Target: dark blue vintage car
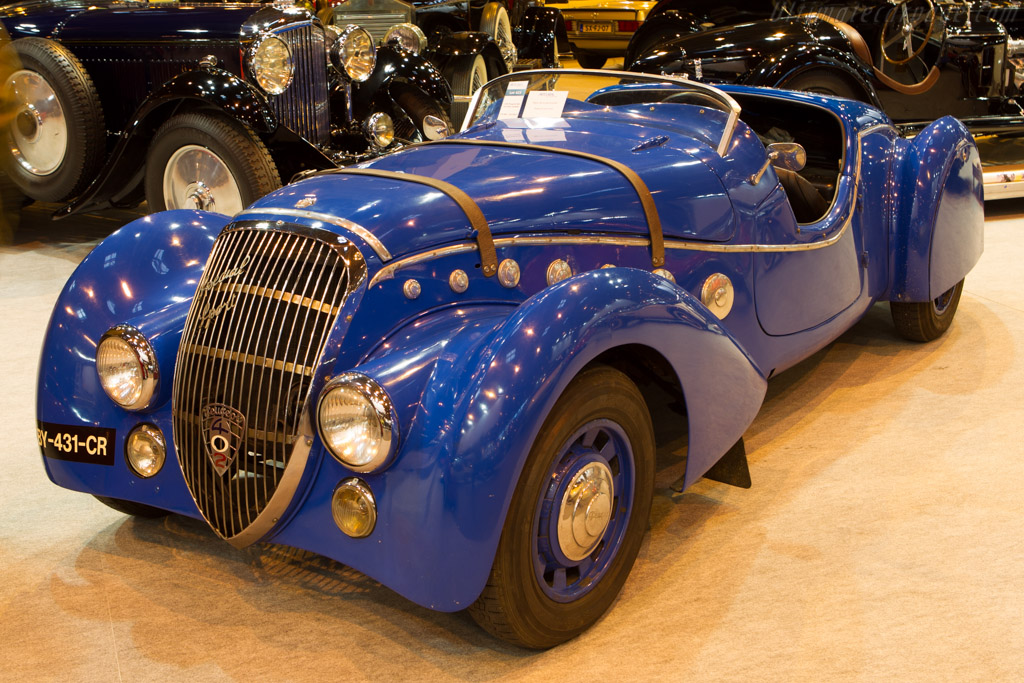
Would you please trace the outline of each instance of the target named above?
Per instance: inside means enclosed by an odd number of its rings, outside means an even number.
[[[32,0],[0,8],[0,21],[10,33],[21,66],[0,85],[17,110],[13,122],[0,128],[0,165],[25,194],[36,201],[70,202],[59,215],[114,206],[131,206],[146,198],[151,209],[198,208],[232,215],[303,170],[329,168],[378,155],[403,142],[443,137],[453,131],[448,115],[452,90],[432,64],[394,43],[376,46],[369,33],[356,26],[325,27],[312,13],[288,1],[272,5],[231,3],[153,3],[110,0]]]
[[[217,534],[239,548],[262,540],[307,549],[355,567],[421,605],[444,612],[468,609],[486,629],[512,642],[542,649],[570,639],[596,621],[611,605],[631,570],[649,520],[656,444],[651,414],[666,415],[689,433],[683,489],[703,477],[749,487],[743,435],[761,407],[768,379],[835,340],[879,301],[889,301],[896,330],[913,340],[934,340],[952,324],[966,275],[983,252],[981,167],[972,137],[957,119],[942,117],[910,141],[901,137],[884,114],[865,104],[799,93],[730,86],[721,89],[669,77],[579,70],[518,72],[493,81],[474,97],[467,131],[349,168],[319,173],[271,193],[233,218],[181,209],[141,218],[105,239],[80,265],[57,300],[42,352],[38,394],[38,439],[49,478],[134,515],[180,514],[205,519]]]

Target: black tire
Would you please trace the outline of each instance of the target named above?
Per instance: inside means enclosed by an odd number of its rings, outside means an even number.
[[[783,82],[779,87],[785,89],[845,98],[864,102],[868,101],[865,92],[855,86],[844,76],[821,69],[816,69],[801,73]]]
[[[953,321],[963,289],[964,279],[932,301],[917,303],[890,302],[891,313],[896,330],[900,335],[909,340],[923,342],[935,340],[944,334]]]
[[[29,197],[35,200],[53,202],[65,201],[81,193],[97,175],[106,151],[105,127],[102,107],[93,82],[77,58],[63,45],[41,38],[29,37],[14,41],[10,45],[22,66],[4,79],[2,99],[14,107],[14,116],[0,132],[0,145],[3,149],[2,164],[12,181]]]
[[[263,142],[244,123],[216,114],[195,112],[178,115],[168,120],[159,128],[147,153],[145,191],[150,210],[155,212],[169,208],[198,208],[233,215],[259,198],[281,186],[280,176],[275,163]],[[171,189],[165,190],[165,175],[168,171],[168,164],[188,160],[183,155],[190,151],[209,164],[203,171],[193,171],[198,165],[182,163],[181,168],[188,167],[189,177],[178,176]],[[235,189],[226,184],[229,175]],[[202,182],[205,187],[187,188]],[[211,188],[224,188],[207,192]]]
[[[573,56],[582,68],[589,69],[600,69],[605,65],[607,58],[603,56],[583,51],[573,50]]]
[[[113,509],[128,515],[147,518],[158,518],[170,515],[169,511],[136,502],[102,496],[94,495],[96,499],[105,505]]]
[[[396,96],[396,102],[408,116],[410,120],[401,120],[396,123],[396,136],[404,140],[416,142],[440,139],[456,132],[452,120],[439,102],[417,88],[402,88]],[[442,135],[439,130],[443,127],[448,131]],[[430,116],[436,119],[432,126]]]
[[[624,373],[606,366],[595,366],[582,372],[568,387],[550,412],[529,454],[509,508],[491,573],[485,589],[468,611],[487,632],[512,643],[531,648],[548,648],[573,638],[596,622],[614,602],[635,562],[648,523],[653,491],[654,465],[654,436],[648,409],[636,385]],[[533,562],[556,547],[564,548],[561,528],[552,538],[552,519],[562,519],[548,500],[558,500],[560,491],[568,491],[570,482],[579,482],[581,454],[578,437],[596,424],[623,436],[624,449],[612,448],[616,479],[633,483],[614,490],[605,513],[610,516],[594,538],[597,545],[580,551],[586,555],[575,578],[562,569],[562,582],[549,583]],[[608,449],[594,440],[589,447],[595,454]],[[596,496],[586,508],[588,516]],[[584,527],[589,530],[590,520],[583,520]]]
[[[471,96],[488,81],[487,67],[484,58],[480,55],[469,56],[467,55],[453,60],[446,72],[454,96]],[[451,120],[460,127],[468,110],[468,102],[453,101],[451,112]]]

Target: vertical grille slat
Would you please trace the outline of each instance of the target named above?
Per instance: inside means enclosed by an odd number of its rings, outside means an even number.
[[[337,236],[323,231],[281,224],[242,222],[229,227],[218,238],[189,312],[178,355],[173,391],[174,442],[185,480],[204,517],[219,534],[229,539],[250,531],[273,502],[276,516],[279,498],[285,507],[293,492],[281,489],[300,433],[300,420],[308,398],[313,373],[348,292],[365,276],[365,265],[355,247]],[[219,434],[230,446],[217,449]]]
[[[271,97],[271,106],[283,124],[314,144],[325,145],[329,142],[330,126],[326,45],[323,28],[309,23],[285,26],[274,33],[287,44],[292,53],[295,70],[291,85],[280,95]]]

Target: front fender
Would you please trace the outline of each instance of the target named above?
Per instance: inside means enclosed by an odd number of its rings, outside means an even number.
[[[689,13],[673,11],[668,13],[663,7],[666,3],[660,1],[651,10],[647,17],[630,39],[624,57],[624,68],[629,70],[637,59],[649,53],[652,48],[656,49],[673,39],[691,33],[696,33],[701,30],[700,21]]]
[[[176,76],[152,92],[137,110],[130,124],[121,134],[117,144],[97,178],[77,200],[61,209],[55,214],[57,218],[116,205],[130,195],[143,180],[146,154],[150,143],[159,126],[184,106],[207,107],[220,111],[249,125],[257,134],[268,135],[277,128],[277,122],[264,97],[249,84],[229,72],[214,68],[190,71]]]
[[[353,89],[353,99],[354,113],[357,119],[364,120],[374,112],[386,108],[393,113],[397,106],[396,101],[397,89],[403,86],[410,85],[429,95],[447,108],[453,99],[450,87],[436,66],[422,56],[408,53],[391,45],[383,45],[378,48],[376,68],[370,78]]]
[[[401,449],[391,469],[365,477],[378,502],[378,528],[370,538],[356,541],[325,532],[322,520],[330,518],[330,494],[346,471],[327,458],[306,507],[275,540],[321,552],[327,550],[409,598],[433,609],[452,611],[465,608],[479,596],[489,574],[510,501],[529,450],[557,397],[583,368],[607,350],[638,343],[652,348],[667,359],[680,379],[687,402],[690,431],[686,484],[694,483],[738,440],[758,411],[767,385],[739,344],[699,302],[682,289],[646,271],[621,268],[588,272],[550,287],[510,311],[506,305],[484,313],[457,312],[471,317],[448,342],[424,336],[410,353],[391,352],[374,356],[356,368],[385,384],[397,405],[404,435]],[[450,316],[440,320],[438,330],[455,324]]]
[[[462,57],[479,55],[483,57],[487,66],[488,78],[493,78],[508,72],[508,68],[502,58],[500,50],[492,37],[485,33],[477,31],[464,31],[446,35],[434,46],[429,51],[428,57],[442,73],[446,73],[455,60]]]
[[[133,221],[103,240],[76,269],[57,300],[42,347],[37,398],[37,420],[50,424],[113,429],[116,435],[111,462],[102,465],[43,457],[47,474],[54,483],[71,489],[142,502],[186,514],[197,515],[178,468],[166,467],[152,479],[142,480],[129,474],[120,457],[128,431],[142,421],[156,423],[170,439],[171,428],[169,401],[176,354],[188,309],[215,238],[230,218],[218,214],[180,210],[159,213]],[[95,367],[96,346],[104,332],[121,323],[131,323],[146,335],[157,354],[160,376],[159,390],[150,408],[141,413],[130,413],[115,405],[100,387]]]
[[[947,116],[929,125],[911,141],[903,141],[897,175],[898,204],[895,221],[891,269],[893,276],[889,301],[922,302],[935,299],[962,279],[978,261],[983,251],[984,212],[983,207],[983,179],[979,155],[970,132],[955,118]]]
[[[792,45],[766,58],[740,78],[739,83],[743,85],[763,87],[784,87],[786,81],[798,75],[812,70],[833,72],[839,74],[858,87],[863,92],[864,100],[881,109],[881,104],[871,78],[871,73],[853,54],[821,45],[815,47],[813,51],[808,51],[805,45]]]
[[[557,8],[532,6],[527,8],[520,22],[513,30],[513,41],[516,46],[519,60],[540,59],[542,67],[551,68],[557,66],[559,46],[567,51],[569,44],[564,19],[561,12]]]

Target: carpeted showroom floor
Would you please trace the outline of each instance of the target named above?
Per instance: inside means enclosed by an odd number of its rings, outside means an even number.
[[[55,487],[45,478],[34,436],[34,397],[38,349],[55,296],[77,263],[99,239],[131,215],[122,213],[49,224],[45,207],[27,207],[20,228],[0,256],[0,681],[144,681],[497,680],[606,681],[643,679],[691,681],[1007,681],[1024,679],[1024,297],[1024,200],[989,205],[985,257],[969,278],[956,320],[947,336],[926,346],[897,339],[883,305],[831,346],[771,382],[766,405],[746,436],[754,486],[747,491],[704,480],[680,496],[667,488],[677,474],[678,455],[663,452],[650,529],[624,592],[604,619],[577,640],[543,653],[507,647],[481,632],[465,614],[440,614],[418,607],[352,570],[318,556],[271,545],[235,551],[199,522],[175,516],[153,522],[125,517],[85,495]]]

